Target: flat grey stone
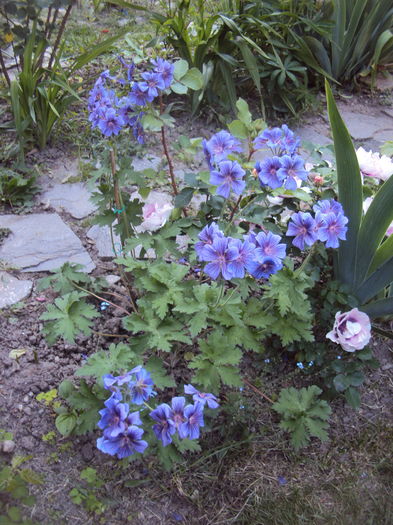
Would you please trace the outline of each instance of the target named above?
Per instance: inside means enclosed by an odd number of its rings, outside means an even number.
[[[159,167],[162,162],[162,157],[158,157],[154,155],[148,155],[142,158],[134,158],[131,164],[133,169],[136,171],[142,171],[148,169],[154,169],[152,170],[158,171]]]
[[[51,166],[50,173],[50,177],[57,182],[62,183],[66,182],[69,178],[80,176],[79,159],[62,157],[61,159]]]
[[[95,244],[98,251],[99,257],[108,259],[114,258],[121,255],[121,240],[119,235],[113,234],[113,241],[114,245],[113,247],[109,226],[105,226],[93,225],[86,233],[87,237],[92,240]]]
[[[29,280],[19,280],[6,272],[2,271],[0,273],[0,309],[8,307],[13,305],[27,297],[31,292],[33,284],[33,281]]]
[[[387,119],[359,113],[354,113],[342,110],[341,115],[345,123],[352,138],[356,140],[364,140],[372,138],[376,132],[387,127]]]
[[[315,126],[309,126],[305,126],[294,130],[296,134],[300,137],[302,142],[305,141],[309,142],[316,146],[325,146],[331,144],[332,142],[331,138],[315,130]]]
[[[42,213],[22,216],[12,215],[0,215],[0,228],[8,228],[12,231],[0,247],[0,258],[13,266],[21,269],[25,272],[47,271],[58,268],[66,262],[76,263],[84,266],[84,271],[89,272],[94,269],[95,265],[79,239],[73,232],[62,220],[57,213]]]
[[[90,201],[91,193],[83,183],[74,183],[70,184],[57,184],[52,188],[42,194],[40,200],[45,204],[47,203],[58,211],[63,209],[77,219],[81,219],[86,217],[91,214],[96,210],[96,206]]]
[[[386,76],[379,75],[377,78],[376,83],[377,90],[378,89],[382,91],[389,90],[393,89],[393,75],[389,74]]]
[[[384,112],[382,113],[384,113],[390,117],[393,118],[393,108],[385,108],[381,110]]]
[[[382,143],[388,141],[393,141],[393,129],[387,129],[385,130],[381,130],[377,132],[372,136],[374,140]]]

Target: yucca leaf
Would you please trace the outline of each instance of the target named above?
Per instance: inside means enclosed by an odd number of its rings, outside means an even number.
[[[350,135],[339,113],[333,97],[329,83],[325,80],[325,85],[329,117],[333,136],[336,158],[339,195],[339,200],[343,207],[345,214],[349,221],[346,241],[341,242],[338,255],[338,279],[343,283],[352,287],[354,280],[354,273],[358,241],[358,235],[362,214],[363,193],[361,176],[359,166]]]
[[[357,262],[356,266],[355,279],[356,284],[360,285],[368,275],[370,266],[383,239],[390,224],[393,220],[393,176],[383,184],[375,196],[362,222],[358,236]]]
[[[355,294],[362,303],[366,302],[372,298],[385,287],[389,285],[393,280],[393,254],[391,257],[387,260],[374,272],[355,290]]]
[[[362,311],[364,312],[372,318],[382,317],[385,316],[392,315],[393,311],[393,297],[389,297],[389,298],[378,300],[362,306]]]
[[[393,251],[393,235],[390,235],[379,247],[375,254],[370,267],[370,273],[374,272],[380,266],[392,255]]]

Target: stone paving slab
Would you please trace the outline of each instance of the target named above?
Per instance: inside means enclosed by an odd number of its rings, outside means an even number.
[[[78,238],[56,213],[43,213],[22,216],[14,215],[0,215],[0,228],[7,228],[11,230],[11,234],[5,239],[0,247],[0,259],[5,261],[12,266],[20,269],[24,272],[35,272],[52,270],[61,266],[66,262],[77,263],[83,265],[86,272],[92,271],[96,266]]]
[[[30,295],[33,285],[33,281],[29,280],[21,280],[14,277],[5,271],[0,271],[0,309],[8,307],[24,299]]]
[[[86,217],[96,211],[96,206],[90,201],[91,193],[83,183],[71,183],[67,184],[57,184],[42,194],[40,200],[42,203],[47,204],[59,211],[64,210],[72,215],[71,216],[77,219],[81,219]]]

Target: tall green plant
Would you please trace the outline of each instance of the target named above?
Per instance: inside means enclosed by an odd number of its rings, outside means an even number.
[[[62,117],[64,113],[71,103],[80,99],[75,89],[76,85],[70,81],[76,71],[92,60],[101,53],[106,52],[125,31],[98,44],[88,51],[73,59],[69,60],[69,64],[66,68],[61,62],[63,50],[63,36],[65,25],[73,4],[68,0],[61,2],[56,1],[52,2],[32,2],[30,16],[23,18],[19,25],[12,26],[8,24],[10,31],[15,31],[19,38],[15,43],[14,54],[18,73],[15,79],[11,81],[9,77],[3,61],[1,61],[3,74],[9,87],[9,97],[14,121],[8,122],[8,127],[15,129],[18,138],[20,153],[20,161],[24,158],[23,154],[28,142],[33,141],[41,148],[45,146],[55,125]],[[69,4],[65,14],[59,23],[57,14],[60,6],[64,4]],[[48,7],[45,25],[39,16],[43,7]],[[51,35],[54,40],[50,46],[50,39]],[[23,52],[18,51],[22,43]],[[7,2],[4,8],[10,9]],[[54,31],[56,24],[58,31]]]
[[[221,104],[235,110],[236,98],[236,83],[239,77],[243,79],[248,76],[252,81],[257,91],[261,93],[260,77],[258,71],[258,64],[253,52],[259,53],[268,58],[259,47],[242,32],[236,20],[236,16],[242,12],[244,2],[234,1],[224,3],[223,8],[229,7],[236,12],[217,12],[212,13],[205,9],[206,2],[202,0],[184,0],[173,3],[164,3],[164,13],[153,11],[146,7],[123,0],[113,0],[109,2],[125,8],[140,10],[150,16],[157,29],[158,36],[154,43],[162,40],[173,48],[178,56],[188,62],[190,68],[195,67],[203,73],[204,83],[202,90],[193,96],[193,112],[195,112],[205,94],[212,103],[219,100]]]
[[[391,59],[393,52],[393,35],[391,31],[393,27],[393,6],[391,0],[335,0],[334,9],[331,19],[332,23],[329,39],[319,35],[293,35],[298,47],[297,54],[306,64],[318,71],[321,67],[324,72],[339,82],[351,82],[357,75],[366,70],[375,70],[378,64],[386,63]]]
[[[334,141],[337,165],[337,173],[339,193],[339,199],[349,220],[347,236],[347,240],[341,243],[338,254],[337,277],[342,283],[348,286],[350,293],[358,299],[361,309],[373,317],[393,314],[393,297],[389,296],[388,287],[393,281],[393,236],[385,238],[386,231],[393,219],[393,177],[389,178],[380,188],[366,214],[362,218],[363,190],[359,167],[355,151],[348,131],[337,109],[329,84],[326,81],[326,91],[329,117]]]

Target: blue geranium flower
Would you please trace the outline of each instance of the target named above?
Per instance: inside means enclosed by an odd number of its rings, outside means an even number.
[[[146,72],[141,75],[144,81],[140,82],[139,85],[140,89],[147,92],[148,96],[151,100],[151,101],[159,95],[159,91],[165,89],[165,85],[163,80],[159,73],[152,72]]]
[[[277,175],[281,177],[285,181],[284,185],[286,189],[293,190],[297,190],[297,185],[296,178],[303,180],[306,180],[308,172],[304,168],[304,162],[302,158],[298,155],[288,156],[290,155],[283,155],[280,159],[281,166],[277,173]]]
[[[172,436],[176,431],[175,423],[172,418],[172,411],[170,405],[163,403],[158,406],[149,414],[151,418],[157,422],[152,428],[157,438],[161,440],[164,447],[172,443]]]
[[[203,412],[203,403],[197,402],[193,405],[189,405],[185,407],[184,411],[184,415],[186,419],[183,429],[185,436],[191,439],[198,439],[200,434],[200,427],[204,427]]]
[[[255,236],[254,234],[253,239],[256,245],[255,254],[257,258],[271,257],[279,262],[286,257],[286,246],[284,243],[280,243],[281,237],[270,232],[260,232]]]
[[[229,247],[236,249],[238,254],[235,259],[228,264],[228,269],[231,274],[233,278],[244,278],[245,270],[248,270],[251,264],[255,257],[255,244],[246,239],[243,243],[240,239],[233,239],[229,238]]]
[[[303,250],[305,245],[311,246],[317,239],[315,228],[316,224],[314,219],[309,212],[299,212],[293,214],[290,221],[286,235],[289,236],[294,236],[293,244],[300,249]]]
[[[97,439],[97,448],[103,452],[112,455],[116,455],[120,460],[133,454],[136,452],[143,453],[149,444],[141,438],[144,432],[141,428],[131,425],[123,432],[114,438],[108,438],[104,436]]]
[[[203,393],[198,390],[190,384],[184,386],[184,391],[186,394],[193,395],[193,399],[195,402],[199,402],[203,405],[207,404],[210,409],[215,409],[219,407],[218,398],[211,393]]]
[[[276,258],[268,257],[263,257],[255,260],[251,263],[248,271],[251,275],[257,279],[265,278],[266,279],[270,277],[270,275],[277,273],[283,266],[280,260]]]
[[[266,185],[273,189],[279,188],[283,186],[284,177],[280,174],[281,164],[279,156],[275,156],[265,159],[264,161],[256,163],[255,168],[258,174],[259,180],[262,186]]]
[[[229,197],[231,191],[240,196],[244,190],[246,183],[242,179],[245,174],[245,172],[236,161],[221,161],[218,166],[220,171],[212,171],[210,177],[210,184],[218,186],[217,190],[217,194],[227,198]]]
[[[108,438],[115,437],[126,430],[127,426],[126,421],[129,411],[129,405],[125,403],[121,403],[114,395],[103,404],[107,407],[99,411],[101,418],[97,425],[99,428],[104,430],[104,436]]]
[[[317,212],[316,217],[316,221],[318,224],[317,234],[318,240],[325,242],[326,248],[339,248],[339,239],[345,240],[346,236],[348,219],[342,214],[329,213],[323,214],[321,212]]]
[[[204,248],[208,245],[212,245],[214,240],[216,237],[223,238],[224,234],[221,231],[216,223],[212,222],[211,224],[204,227],[198,235],[199,240],[195,245],[195,249],[197,253],[199,260],[204,261]]]
[[[213,280],[217,279],[221,273],[224,279],[230,280],[233,276],[228,266],[230,262],[235,260],[238,256],[238,252],[236,248],[230,248],[229,243],[227,238],[216,237],[211,245],[206,245],[203,251],[203,260],[210,262],[205,266],[204,270]]]
[[[173,80],[174,66],[175,65],[161,58],[153,59],[152,58],[151,62],[154,67],[154,71],[159,74],[164,84],[164,88],[169,88]]]
[[[149,372],[142,368],[135,373],[135,379],[130,382],[129,385],[131,396],[132,396],[131,401],[137,405],[141,404],[148,399],[153,393],[153,388],[154,384]]]
[[[243,148],[242,147],[240,141],[228,132],[223,130],[213,135],[207,143],[207,147],[208,147],[213,157],[216,162],[220,162],[227,159],[228,155],[232,153],[241,152]]]
[[[117,113],[117,111],[113,108],[108,108],[103,111],[103,113],[98,123],[98,127],[105,136],[118,135],[121,129],[125,124],[123,117]]]

